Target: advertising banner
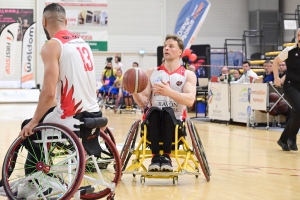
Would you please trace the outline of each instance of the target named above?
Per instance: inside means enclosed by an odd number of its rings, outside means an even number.
[[[209,113],[208,117],[211,119],[221,120],[228,121],[230,120],[229,99],[230,98],[229,93],[229,86],[228,84],[214,83],[209,83],[208,92],[208,105]]]
[[[231,117],[233,121],[238,122],[247,123],[248,115],[250,115],[251,113],[249,114],[249,109],[251,112],[250,101],[249,92],[249,88],[250,84],[231,84]]]
[[[21,41],[25,32],[30,25],[31,24],[33,23],[33,9],[9,9],[5,8],[7,9],[0,9],[0,31],[7,25],[11,23],[15,23],[15,22],[19,23],[17,39],[19,41]]]
[[[4,103],[21,102],[38,102],[40,91],[37,89],[32,89],[28,90],[24,89],[2,89],[4,90],[0,90],[0,103]]]
[[[185,49],[186,48],[190,48],[190,47],[194,41],[203,23],[210,8],[211,3],[207,0],[189,0],[182,9],[177,20],[175,28],[175,34],[181,36],[184,42]]]
[[[107,5],[107,0],[66,0],[68,1],[60,0],[45,0],[46,5],[53,3],[57,3],[63,6],[89,6],[106,7]]]
[[[21,67],[22,67],[21,71],[21,75],[22,77],[21,82],[22,84],[29,81],[33,80],[33,76],[35,68],[34,66],[35,58],[35,39],[36,23],[34,23],[26,30],[22,43],[22,58]]]
[[[268,84],[264,83],[256,83],[254,84],[250,84],[250,86],[248,89],[249,96],[250,100],[250,105],[252,110],[261,110],[266,111],[267,109],[267,105],[268,99],[267,101],[268,95]]]
[[[0,34],[0,79],[4,77],[9,77],[15,73],[15,65],[14,65],[16,50],[17,35],[18,31],[19,23],[13,23],[11,24],[10,24],[5,27],[4,28]]]
[[[108,33],[107,31],[70,31],[75,34],[76,34],[80,37],[84,39],[90,46],[93,52],[94,51],[107,51],[107,47]]]
[[[68,21],[68,26],[104,26],[108,25],[108,11],[106,10],[98,10],[100,9],[94,10],[72,10],[66,9],[66,17]]]

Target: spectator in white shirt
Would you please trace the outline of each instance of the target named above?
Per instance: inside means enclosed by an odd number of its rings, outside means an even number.
[[[256,73],[251,70],[251,66],[249,62],[248,61],[244,61],[243,64],[243,68],[244,72],[242,76],[239,80],[232,82],[230,83],[250,83],[250,79],[252,79],[251,83],[252,83],[256,80],[254,79],[258,79],[258,77]],[[253,78],[250,78],[251,77]]]
[[[117,64],[115,68],[114,66],[114,69],[118,70],[120,70],[118,69],[123,70],[123,64],[121,62],[121,57],[119,56],[115,56],[115,63]]]

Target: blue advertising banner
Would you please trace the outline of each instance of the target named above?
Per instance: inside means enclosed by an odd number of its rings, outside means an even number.
[[[177,20],[177,22],[175,28],[175,34],[181,36],[184,42],[185,49],[190,48],[190,47],[194,41],[205,19],[210,7],[211,3],[207,0],[189,0],[182,9]]]

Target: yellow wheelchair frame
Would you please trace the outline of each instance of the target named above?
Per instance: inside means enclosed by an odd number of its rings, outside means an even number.
[[[173,183],[175,186],[178,182],[178,175],[195,175],[196,179],[201,174],[199,168],[199,164],[201,167],[204,175],[207,181],[209,181],[211,175],[209,167],[203,146],[198,133],[195,127],[193,122],[190,121],[190,119],[186,119],[184,123],[183,127],[179,127],[177,124],[175,128],[174,142],[171,143],[174,148],[171,152],[171,158],[174,158],[176,160],[177,166],[173,172],[148,172],[144,164],[144,161],[152,158],[152,151],[148,148],[151,142],[147,140],[147,126],[148,125],[144,124],[141,131],[141,139],[135,149],[135,144],[137,136],[138,135],[141,122],[141,120],[135,121],[132,125],[127,136],[125,143],[120,155],[121,159],[122,167],[123,174],[133,174],[134,178],[137,175],[141,175],[140,181],[143,185],[145,182],[145,178],[169,178],[173,179]],[[179,136],[178,132],[180,128],[185,128],[184,127],[188,129],[189,134],[191,138],[193,148],[191,148],[184,136]],[[136,156],[132,161],[132,162],[127,168],[127,166],[132,154]],[[178,149],[181,144],[182,148]],[[159,145],[162,145],[161,141]],[[160,153],[163,154],[162,150]]]

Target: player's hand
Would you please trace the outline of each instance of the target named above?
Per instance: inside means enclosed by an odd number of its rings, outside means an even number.
[[[152,91],[153,89],[153,94],[168,96],[168,92],[172,90],[171,89],[168,83],[165,82],[161,80],[161,83],[155,83],[153,86]]]
[[[19,136],[23,139],[25,139],[34,133],[32,130],[38,125],[38,122],[35,122],[31,120],[27,125],[23,127],[23,128],[19,134]]]
[[[275,78],[274,81],[274,85],[278,87],[282,86],[281,85],[281,80],[279,78]]]

